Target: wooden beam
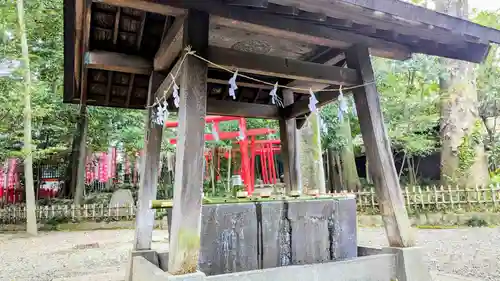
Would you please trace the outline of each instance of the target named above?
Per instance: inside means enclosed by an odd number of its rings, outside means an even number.
[[[220,100],[209,99],[207,105],[207,113],[210,115],[237,116],[251,118],[273,119],[277,119],[280,117],[279,113],[279,109],[274,105],[260,104],[240,102]]]
[[[270,85],[252,83],[242,82],[236,81],[237,86],[240,87],[252,88],[259,89],[269,90],[273,89],[273,86],[268,86]],[[216,84],[227,85],[228,84],[228,80],[217,79],[213,78],[208,78],[207,81],[208,83],[212,83]]]
[[[406,2],[391,0],[379,0],[375,1],[357,0],[340,0],[339,2],[352,6],[358,6],[372,11],[375,18],[378,10],[378,14],[384,13],[410,21],[423,23],[428,25],[431,30],[432,26],[441,28],[452,31],[457,34],[466,34],[479,36],[494,43],[500,43],[500,31],[465,20],[445,14],[436,12],[432,10]]]
[[[326,0],[311,1],[293,0],[270,0],[270,2],[283,5],[299,5],[302,10],[313,12],[319,12],[324,13],[332,19],[333,18],[344,20],[351,20],[364,25],[372,26],[375,28],[386,30],[393,30],[398,33],[415,35],[421,38],[445,43],[459,47],[465,45],[465,39],[464,32],[459,32],[454,29],[444,29],[433,24],[427,24],[420,21],[418,16],[412,16],[413,20],[409,20],[398,13],[394,14],[382,13],[378,10],[374,10],[367,8],[365,3],[361,3],[357,7],[351,4],[346,5],[345,1],[336,1],[334,2]],[[377,1],[377,7],[379,2],[392,2],[387,6],[393,6],[392,3],[396,2],[401,3],[401,1],[389,0]],[[420,7],[419,8],[434,13],[434,18],[438,18],[439,14],[433,11]],[[404,2],[405,6],[414,6]],[[358,3],[359,0],[352,0]]]
[[[201,217],[204,156],[204,135],[207,100],[207,78],[208,68],[206,63],[192,56],[188,56],[185,61],[182,70],[180,86],[180,97],[178,139],[176,149],[176,159],[174,193],[171,231],[168,269],[169,273],[177,275],[195,272],[198,264],[200,248]],[[209,39],[209,14],[195,10],[190,10],[184,24],[183,46],[191,46],[193,50],[202,56],[206,55]]]
[[[154,70],[161,70],[168,69],[181,52],[183,47],[182,43],[183,37],[183,27],[185,19],[184,17],[180,17],[175,20],[173,24],[169,29],[165,38],[162,42],[155,56],[154,61]]]
[[[160,160],[160,155],[163,125],[159,125],[151,121],[154,114],[155,108],[151,106],[155,100],[153,95],[156,89],[154,88],[157,83],[154,75],[150,76],[147,103],[148,107],[145,122],[145,130],[146,132],[144,141],[145,145],[144,150],[144,161],[141,167],[139,192],[138,193],[138,201],[136,215],[134,246],[134,250],[147,250],[151,249],[152,235],[155,217],[155,211],[149,208],[150,201],[156,199],[156,195],[158,178],[158,168]]]
[[[398,176],[396,171],[390,143],[382,114],[379,95],[374,83],[375,79],[370,59],[369,53],[367,48],[359,45],[351,48],[346,52],[347,62],[349,67],[357,70],[365,86],[353,89],[355,102],[356,106],[366,154],[370,162],[371,173],[375,187],[376,193],[379,203],[380,210],[384,223],[390,247],[410,247],[415,245],[415,239],[411,227],[399,182]]]
[[[309,98],[306,98],[289,105],[282,109],[282,113],[281,114],[285,120],[294,118],[310,113],[308,106],[309,102]],[[338,95],[338,91],[331,91],[327,92],[320,92],[314,93],[319,103],[316,105],[318,108],[324,105],[337,99]]]
[[[238,51],[230,49],[210,46],[208,50],[208,59],[213,63],[242,72],[291,79],[318,82],[327,84],[344,85],[353,85],[358,84],[359,80],[355,71],[351,69],[323,65],[307,62],[271,56]]]
[[[300,166],[298,133],[295,119],[291,120],[286,120],[282,118],[279,120],[280,130],[280,135],[282,150],[282,156],[284,168],[284,176],[285,186],[287,193],[291,191],[298,191],[302,189],[301,182]],[[288,90],[283,90],[283,102],[286,107],[294,103],[294,96],[292,91]]]
[[[95,69],[99,69],[104,70],[138,74],[147,75],[151,74],[153,67],[151,62],[141,57],[112,52],[102,51],[92,51],[85,53],[85,60],[84,64],[86,68]]]
[[[268,0],[224,0],[225,3],[229,5],[240,6],[256,8],[267,8],[268,6]]]
[[[135,9],[152,13],[160,14],[165,15],[176,16],[185,15],[185,9],[173,7],[169,5],[165,5],[160,3],[156,3],[152,1],[146,0],[93,0],[94,2],[107,4],[110,5],[122,7]]]

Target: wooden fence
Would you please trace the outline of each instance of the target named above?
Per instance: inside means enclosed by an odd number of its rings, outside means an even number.
[[[485,187],[478,187],[470,189],[447,186],[428,186],[422,187],[418,186],[404,187],[403,193],[403,197],[406,206],[409,211],[420,211],[459,210],[463,209],[467,210],[480,209],[498,209],[500,201],[500,185],[496,184]],[[373,187],[369,191],[355,192],[357,199],[358,208],[362,211],[367,208],[378,209],[378,201]]]
[[[500,202],[500,185],[491,185],[487,187],[479,187],[472,189],[466,189],[438,186],[430,186],[422,187],[416,186],[404,188],[403,193],[404,200],[409,211],[419,212],[420,211],[427,212],[445,210],[453,211],[457,210],[497,210]],[[91,221],[107,221],[130,220],[135,217],[136,208],[132,206],[118,207],[120,206],[110,206],[103,204],[88,204],[80,206],[66,205],[38,206],[36,210],[37,221],[42,222],[66,222],[86,220]],[[24,205],[11,205],[0,210],[0,224],[13,224],[25,222],[26,217],[26,209]],[[357,199],[358,210],[362,212],[377,212],[378,207],[378,203],[374,188],[371,188],[367,190],[358,192],[350,192],[355,194]],[[157,211],[157,213],[164,210]]]

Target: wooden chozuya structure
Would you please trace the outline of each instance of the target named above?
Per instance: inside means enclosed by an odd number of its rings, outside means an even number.
[[[70,103],[138,109],[147,109],[149,121],[154,112],[152,105],[168,88],[172,74],[180,70],[176,79],[180,89],[179,120],[173,214],[168,272],[177,274],[195,271],[199,253],[203,174],[204,117],[209,114],[276,119],[280,121],[280,133],[284,151],[285,177],[287,190],[297,190],[298,166],[296,128],[309,112],[307,92],[280,89],[279,94],[284,102],[284,109],[270,103],[271,86],[240,77],[237,82],[239,88],[235,100],[228,96],[228,84],[231,74],[190,55],[181,60],[188,46],[200,56],[218,65],[252,75],[260,80],[303,89],[332,89],[315,93],[320,106],[335,100],[339,86],[358,86],[353,92],[365,145],[389,242],[391,247],[411,247],[415,244],[395,169],[369,55],[401,60],[409,59],[414,52],[479,63],[487,57],[491,43],[500,43],[499,31],[397,0],[336,0],[214,0],[192,1],[154,0],[65,0],[65,82],[64,101]],[[134,250],[146,250],[151,248],[154,213],[149,207],[150,200],[155,199],[160,146],[163,126],[147,121],[146,126],[145,160],[140,186]]]

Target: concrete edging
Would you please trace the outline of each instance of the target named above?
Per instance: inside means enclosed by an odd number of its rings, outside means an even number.
[[[467,226],[467,223],[470,219],[475,218],[485,221],[488,225],[500,225],[500,213],[484,212],[451,213],[445,213],[437,212],[435,213],[424,213],[416,215],[410,215],[410,219],[413,226]],[[383,227],[383,222],[380,215],[368,215],[358,214],[357,218],[359,226],[366,226]]]

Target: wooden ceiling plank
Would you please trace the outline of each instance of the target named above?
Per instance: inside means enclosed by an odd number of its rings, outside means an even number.
[[[237,69],[241,72],[283,78],[316,82],[335,85],[356,85],[359,81],[357,71],[350,69],[324,65],[296,60],[292,60],[279,57],[243,52],[230,49],[215,47],[212,46],[208,48],[208,60],[218,65],[236,70]]]
[[[151,62],[141,57],[119,53],[103,51],[92,51],[85,54],[85,63],[86,68],[113,71],[146,75],[150,75],[153,69],[153,66]]]
[[[181,52],[183,47],[183,41],[184,25],[185,17],[176,18],[174,22],[167,32],[167,34],[161,44],[155,56],[154,61],[154,70],[163,70],[168,69]]]

